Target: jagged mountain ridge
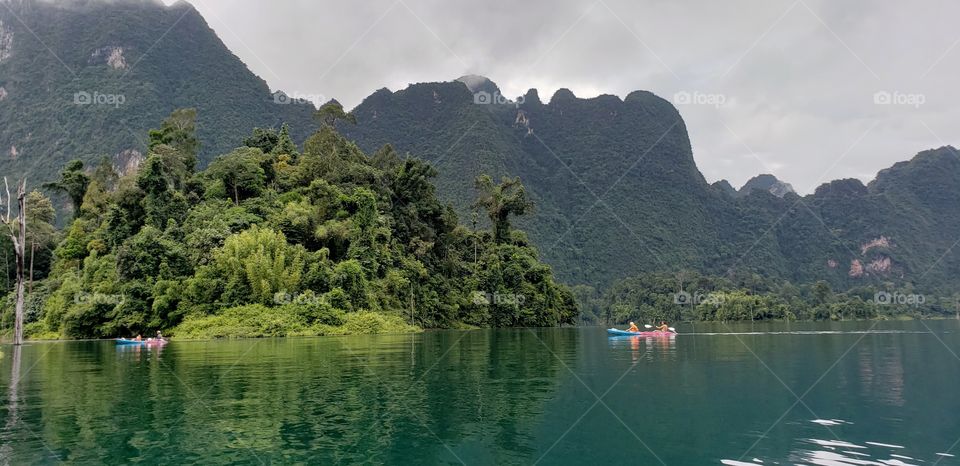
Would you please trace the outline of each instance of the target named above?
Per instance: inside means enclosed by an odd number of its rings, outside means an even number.
[[[960,266],[952,255],[936,262],[955,240],[943,219],[932,221],[932,207],[949,210],[951,219],[960,219],[959,203],[952,204],[960,172],[954,164],[955,151],[948,147],[926,152],[881,172],[868,188],[855,180],[841,180],[823,185],[814,193],[800,198],[789,185],[770,175],[757,176],[738,191],[724,181],[708,184],[697,169],[682,118],[671,103],[642,90],[622,98],[606,95],[582,100],[566,89],[559,90],[544,104],[534,88],[521,97],[492,103],[476,102],[477,92],[499,92],[496,84],[477,75],[451,82],[413,84],[395,93],[382,88],[354,109],[360,124],[341,129],[368,151],[387,143],[436,163],[441,171],[439,186],[446,197],[468,216],[473,193],[470,181],[479,173],[520,176],[538,204],[537,212],[520,222],[561,276],[572,282],[603,284],[642,271],[695,269],[711,273],[757,273],[804,282],[823,279],[838,287],[923,280],[937,284],[952,282],[948,276]],[[877,209],[900,213],[897,221],[885,221],[876,215]],[[943,224],[929,231],[917,226]],[[934,164],[936,176],[925,173]]]
[[[768,192],[778,197],[783,197],[789,193],[794,193],[795,191],[791,185],[778,179],[774,175],[768,174],[761,174],[752,178],[745,183],[737,193],[737,195],[742,196],[746,195],[755,190],[760,190]]]
[[[475,103],[475,95],[461,82],[416,84],[395,93],[380,89],[353,110],[360,124],[341,128],[367,150],[387,143],[436,163],[441,172],[438,187],[467,216],[474,194],[471,180],[481,172],[496,176],[519,175],[537,203],[536,213],[520,222],[548,260],[567,270],[565,277],[572,281],[590,281],[599,276],[609,279],[623,271],[644,267],[693,266],[720,241],[708,209],[696,208],[679,215],[672,206],[642,197],[649,193],[636,189],[637,183],[656,188],[689,205],[713,207],[719,199],[696,169],[683,121],[672,105],[648,92],[633,92],[624,99],[608,95],[587,99],[576,98],[570,90],[560,89],[545,105],[534,89],[512,102]],[[629,252],[593,247],[597,243],[621,243]],[[605,141],[604,145],[586,154],[582,149],[590,141]]]

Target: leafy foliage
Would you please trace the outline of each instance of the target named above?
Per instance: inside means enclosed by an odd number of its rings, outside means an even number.
[[[302,153],[292,144],[285,126],[275,139],[270,131],[255,130],[242,147],[216,158],[206,170],[194,173],[191,162],[196,143],[192,112],[177,111],[151,134],[151,150],[137,173],[119,176],[110,169],[98,169],[86,188],[80,213],[66,228],[54,252],[49,275],[37,284],[38,295],[31,294],[31,334],[73,337],[107,337],[151,332],[160,329],[185,337],[220,337],[399,332],[424,327],[483,326],[543,326],[575,323],[578,311],[572,293],[556,282],[522,232],[500,226],[495,232],[475,231],[458,225],[453,209],[438,202],[431,180],[437,172],[421,160],[398,157],[388,146],[370,158],[327,123],[308,139]],[[515,179],[498,186],[488,185],[480,198],[495,193],[498,220],[524,213],[523,187]],[[50,201],[30,195],[39,223],[31,234],[52,236]],[[495,298],[478,302],[477,294]]]

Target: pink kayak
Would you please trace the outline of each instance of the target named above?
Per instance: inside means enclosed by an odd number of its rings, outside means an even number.
[[[677,334],[674,332],[650,331],[632,332],[625,330],[611,328],[607,330],[608,334],[618,336],[631,336],[654,337],[663,337],[674,336]]]

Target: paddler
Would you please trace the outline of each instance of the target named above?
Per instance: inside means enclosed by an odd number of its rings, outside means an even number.
[[[630,326],[628,330],[630,332],[638,332],[640,331],[636,324],[633,322],[629,322]]]
[[[669,326],[663,321],[662,320],[660,325],[656,327],[656,330],[660,332],[669,332]]]

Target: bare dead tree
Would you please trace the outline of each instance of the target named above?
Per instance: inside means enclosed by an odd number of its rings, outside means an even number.
[[[6,209],[2,217],[3,224],[7,227],[9,236],[13,245],[16,258],[16,284],[17,290],[16,294],[14,340],[14,345],[21,345],[23,340],[24,302],[25,284],[25,271],[26,221],[26,205],[25,201],[26,187],[26,178],[20,179],[17,184],[17,198],[18,214],[16,219],[11,220],[12,204],[12,198],[6,176],[4,182],[6,194]]]

